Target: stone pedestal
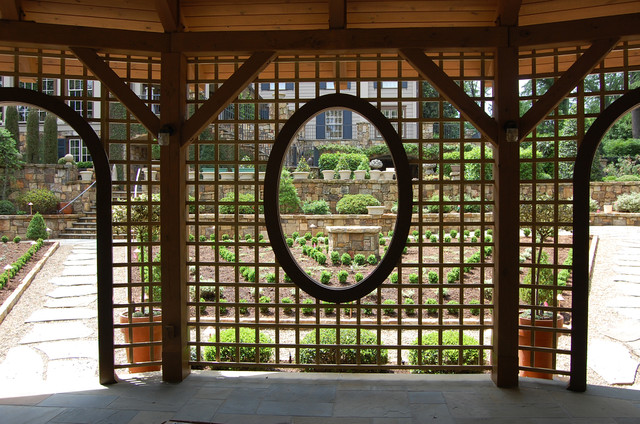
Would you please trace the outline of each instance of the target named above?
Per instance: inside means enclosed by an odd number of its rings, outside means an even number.
[[[366,257],[372,254],[378,259],[380,259],[379,248],[379,234],[382,228],[381,226],[326,226],[329,242],[329,251],[336,251],[341,254],[345,253],[349,253],[352,257],[357,254],[362,254]]]

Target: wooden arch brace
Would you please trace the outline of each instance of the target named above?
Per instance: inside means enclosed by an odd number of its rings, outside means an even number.
[[[488,139],[496,145],[498,134],[496,121],[492,118],[465,93],[463,89],[459,86],[439,67],[419,49],[400,49],[400,55],[416,69],[422,78],[427,80],[451,103],[459,110],[464,117],[468,120]]]
[[[253,54],[225,81],[221,87],[219,87],[185,123],[183,127],[181,143],[182,147],[188,145],[236,98],[275,58],[278,54],[274,51],[261,51]]]
[[[520,140],[527,136],[562,100],[573,88],[577,86],[596,65],[602,61],[618,42],[620,38],[608,38],[594,41],[589,49],[582,54],[576,61],[551,87],[520,119],[519,128],[519,138]]]
[[[136,118],[143,126],[155,136],[157,136],[160,126],[160,120],[151,110],[144,101],[133,92],[130,88],[98,55],[95,50],[77,47],[72,47],[71,50],[85,66],[91,70],[113,93],[116,97]]]

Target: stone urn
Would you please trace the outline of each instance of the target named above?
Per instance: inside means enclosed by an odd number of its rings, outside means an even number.
[[[384,212],[384,206],[367,206],[368,214],[371,215],[382,215]]]
[[[93,171],[90,171],[86,170],[84,171],[79,171],[80,179],[82,181],[92,181]]]
[[[203,171],[202,174],[202,180],[205,181],[214,181],[215,179],[215,172],[213,171]],[[231,174],[233,174],[232,172]]]
[[[355,171],[354,172],[354,178],[357,180],[364,180],[366,177],[366,170],[357,170]]]
[[[222,171],[224,172],[220,172],[220,180],[223,181],[232,181],[234,178],[234,172],[232,171]]]
[[[369,172],[370,176],[370,180],[378,180],[381,178],[382,172],[383,171],[377,170],[370,170]]]
[[[294,171],[290,173],[292,175],[294,180],[304,180],[308,178],[309,172],[305,171]]]
[[[338,171],[341,180],[349,180],[351,177],[351,170],[340,170]]]
[[[382,179],[385,180],[393,180],[395,175],[395,169],[393,168],[388,168],[384,171],[382,171]]]
[[[323,179],[326,180],[333,180],[335,171],[333,170],[324,170],[322,171]]]

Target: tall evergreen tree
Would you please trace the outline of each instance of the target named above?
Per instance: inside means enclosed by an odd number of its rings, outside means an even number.
[[[0,127],[0,163],[2,163],[4,170],[2,176],[2,186],[1,199],[7,199],[7,190],[10,181],[15,179],[14,172],[22,166],[23,162],[20,156],[11,134],[8,130],[2,129]]]
[[[16,147],[19,146],[20,137],[19,128],[19,124],[18,122],[19,118],[18,114],[17,107],[13,106],[7,106],[5,109],[5,129],[9,131],[12,137],[15,142]]]
[[[51,164],[57,163],[58,157],[58,134],[57,119],[55,115],[51,114],[47,114],[44,123],[43,135],[44,151],[44,163]]]
[[[39,125],[39,114],[37,110],[33,109],[29,109],[26,126],[26,161],[29,163],[40,163],[40,148]]]

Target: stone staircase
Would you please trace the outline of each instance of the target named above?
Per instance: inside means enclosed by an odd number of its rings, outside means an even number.
[[[59,235],[59,238],[66,239],[96,239],[96,205],[92,203],[90,211],[83,216],[79,217],[72,225]]]

